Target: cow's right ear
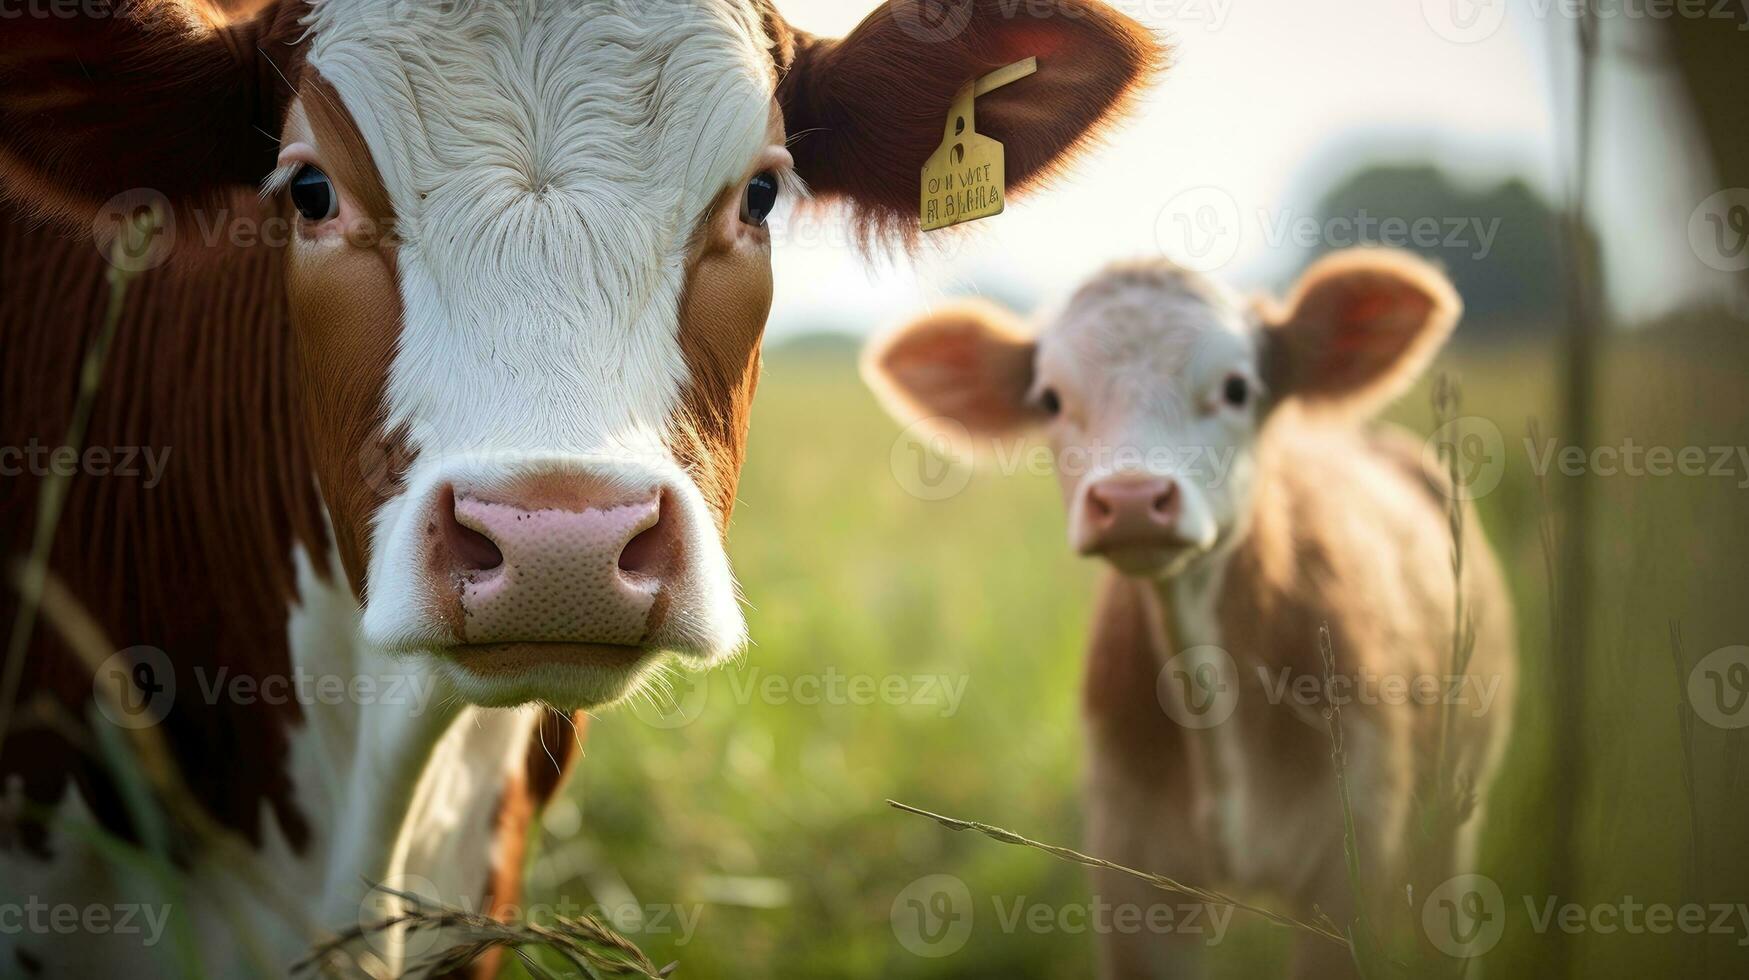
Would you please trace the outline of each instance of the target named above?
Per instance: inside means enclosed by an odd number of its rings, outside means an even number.
[[[865,227],[908,235],[918,226],[921,168],[942,139],[952,99],[961,85],[1030,56],[1039,59],[1037,72],[976,99],[976,130],[1004,144],[1008,196],[1019,194],[1049,178],[1134,103],[1140,90],[1165,66],[1164,48],[1147,29],[1098,0],[1056,0],[1048,5],[1009,0],[887,0],[843,39],[822,39],[792,29],[772,12],[767,19],[782,77],[777,92],[797,170],[818,199],[848,201]]]
[[[232,186],[253,186],[273,169],[281,114],[290,100],[300,16],[308,9],[302,0],[271,2],[252,19],[223,25],[201,18],[190,4],[152,0],[116,0],[107,3],[54,5],[57,12],[24,13],[0,20],[0,192],[32,215],[89,227],[96,207],[127,190],[148,189],[178,203]]]
[[[1023,325],[1015,315],[985,300],[961,300],[908,323],[870,344],[862,358],[862,377],[889,413],[903,425],[932,419],[931,427],[941,431],[943,419],[958,422],[972,436],[991,436],[1009,433],[1046,420],[1045,412],[1029,404],[1027,396],[1032,384],[1036,344],[1026,336]]]
[[[1423,372],[1456,327],[1463,305],[1447,275],[1427,261],[1409,253],[1362,246],[1333,253],[1316,261],[1302,276],[1286,304],[1264,304],[1264,382],[1277,398],[1291,399],[1314,411],[1360,417],[1370,415],[1404,392]]]

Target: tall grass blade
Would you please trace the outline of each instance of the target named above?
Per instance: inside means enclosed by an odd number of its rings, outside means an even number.
[[[1344,946],[1351,946],[1348,938],[1342,935],[1327,918],[1320,921],[1300,919],[1247,903],[1226,894],[1192,885],[1166,876],[1133,869],[1065,847],[1035,841],[1003,828],[978,822],[949,817],[889,799],[886,803],[895,809],[929,818],[951,830],[960,831],[971,830],[997,841],[1042,851],[1059,859],[1092,868],[1114,871],[1148,883],[1157,888],[1196,899],[1206,904],[1230,907],[1256,915],[1274,924],[1314,934]]]
[[[0,750],[3,750],[23,675],[24,661],[39,609],[49,556],[73,474],[53,470],[42,483],[38,502],[30,552],[18,582],[20,600],[9,637],[3,674],[0,678]],[[81,451],[109,353],[120,320],[128,285],[139,271],[126,257],[143,254],[153,232],[162,218],[155,206],[131,217],[112,243],[109,276],[110,293],[102,324],[83,359],[74,409],[62,445]]]

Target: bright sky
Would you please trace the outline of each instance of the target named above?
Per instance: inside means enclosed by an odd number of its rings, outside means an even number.
[[[1545,193],[1557,192],[1570,137],[1571,24],[1550,13],[1560,4],[1510,5],[1496,30],[1477,40],[1456,41],[1451,11],[1487,18],[1494,0],[1116,0],[1114,6],[1165,32],[1175,47],[1174,65],[1134,118],[1062,182],[962,231],[926,235],[937,246],[913,258],[891,257],[870,269],[836,227],[780,221],[774,262],[778,285],[772,338],[820,328],[864,332],[917,312],[943,296],[978,288],[1022,300],[1054,299],[1110,259],[1160,253],[1209,269],[1244,289],[1264,288],[1298,266],[1301,252],[1278,238],[1281,219],[1307,216],[1325,187],[1349,170],[1373,159],[1436,159],[1463,179],[1489,184],[1517,173]],[[1641,25],[1618,21],[1605,26],[1612,52],[1602,83],[1597,182],[1613,297],[1627,316],[1660,312],[1695,288],[1702,274],[1686,244],[1687,219],[1705,193],[1706,173],[1668,147],[1685,144],[1682,119],[1663,102],[1673,82],[1649,60],[1627,50],[1652,40]],[[789,21],[816,34],[842,35],[876,5],[870,0],[780,0]]]

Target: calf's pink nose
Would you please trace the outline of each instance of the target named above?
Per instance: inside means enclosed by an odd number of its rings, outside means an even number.
[[[1076,546],[1082,554],[1097,554],[1115,548],[1168,545],[1175,541],[1175,529],[1181,509],[1181,498],[1176,481],[1170,478],[1127,474],[1104,478],[1088,485],[1076,525]]]
[[[459,617],[451,616],[460,640],[470,643],[553,642],[636,645],[654,628],[653,613],[674,546],[671,520],[664,520],[661,495],[603,506],[526,508],[515,503],[445,493],[437,499],[434,524],[441,533],[433,564],[434,586],[452,611],[459,603]]]

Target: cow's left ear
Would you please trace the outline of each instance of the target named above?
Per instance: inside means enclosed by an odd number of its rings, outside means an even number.
[[[53,16],[43,13],[0,17],[0,192],[34,215],[89,228],[95,208],[121,192],[148,188],[176,204],[216,195],[222,188],[257,184],[274,166],[280,117],[292,94],[288,77],[296,77],[298,21],[308,10],[303,0],[269,0],[248,20],[221,22],[203,15],[195,5],[165,0],[116,0],[102,3],[70,4]]]
[[[1046,413],[1028,403],[1027,394],[1033,382],[1036,345],[1017,316],[987,300],[963,298],[912,321],[871,342],[862,355],[862,377],[889,413],[904,426],[922,422],[928,430],[946,435],[1000,436],[1048,421]]]
[[[1454,329],[1461,313],[1461,300],[1446,276],[1433,265],[1408,253],[1361,247],[1334,253],[1313,264],[1302,276],[1287,303],[1264,311],[1264,382],[1277,397],[1296,400],[1307,407],[1358,415],[1370,414],[1400,395],[1418,378]]]
[[[768,18],[782,75],[777,91],[797,168],[818,199],[849,201],[866,226],[905,233],[917,226],[922,166],[941,141],[952,98],[964,83],[1032,55],[1038,58],[1038,72],[977,98],[976,129],[1004,144],[1008,193],[1022,192],[1049,176],[1130,107],[1142,86],[1165,66],[1165,50],[1148,30],[1097,0],[1057,0],[1047,5],[998,0],[888,0],[843,39],[818,39]]]

